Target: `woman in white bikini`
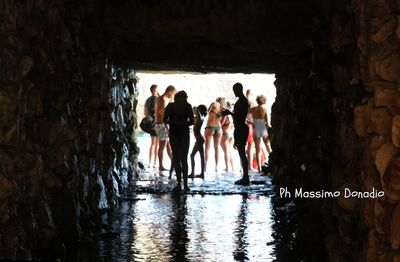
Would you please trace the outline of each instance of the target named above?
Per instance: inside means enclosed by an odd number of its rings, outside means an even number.
[[[217,102],[213,102],[210,106],[208,112],[208,118],[204,133],[205,141],[205,170],[207,167],[207,163],[208,163],[211,141],[213,139],[214,148],[215,152],[215,169],[216,173],[218,169],[219,155],[219,146],[222,136],[222,132],[220,120],[222,116],[220,112],[221,110],[221,105]]]
[[[270,126],[268,122],[268,115],[267,110],[265,105],[266,101],[266,97],[263,95],[259,95],[256,99],[258,106],[251,109],[250,112],[253,118],[254,130],[254,139],[256,151],[256,159],[257,163],[258,171],[261,172],[261,140],[262,139],[264,143],[269,155],[271,151],[269,144],[268,129]]]

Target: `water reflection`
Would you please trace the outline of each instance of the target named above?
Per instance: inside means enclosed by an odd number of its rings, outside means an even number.
[[[171,244],[169,253],[173,261],[186,261],[187,250],[187,246],[189,242],[188,234],[187,229],[187,207],[186,203],[187,197],[186,195],[176,195],[171,197],[172,207],[172,215],[169,226],[170,230],[170,234],[169,238]]]
[[[110,213],[103,215],[103,234],[98,237],[96,254],[88,250],[81,252],[81,261],[205,261],[273,261],[272,247],[266,244],[272,241],[271,223],[271,206],[269,197],[261,195],[185,195],[173,196],[169,194],[143,194],[136,197],[145,200],[131,202],[124,201]]]

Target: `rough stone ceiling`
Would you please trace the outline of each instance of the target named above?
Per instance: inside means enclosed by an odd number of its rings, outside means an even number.
[[[145,1],[135,0],[104,1],[104,25],[107,35],[109,51],[114,60],[119,63],[142,69],[193,69],[199,71],[271,72],[285,68],[300,67],[299,63],[308,51],[305,42],[311,31],[310,12],[306,1],[294,1],[290,0],[270,1],[261,0],[247,1],[229,0],[199,1],[177,0],[166,1],[152,0]]]

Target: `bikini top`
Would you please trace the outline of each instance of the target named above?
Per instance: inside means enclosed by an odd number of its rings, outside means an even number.
[[[210,113],[214,113],[215,114],[217,118],[222,117],[222,114],[221,113],[217,113],[212,110],[211,109]]]

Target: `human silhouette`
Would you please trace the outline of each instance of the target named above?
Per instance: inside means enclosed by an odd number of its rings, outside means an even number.
[[[194,159],[197,152],[199,152],[201,161],[201,173],[196,177],[204,178],[205,159],[204,158],[204,144],[205,140],[202,134],[201,133],[201,128],[204,121],[204,119],[207,114],[207,110],[206,106],[202,104],[203,105],[200,105],[194,109],[195,116],[195,120],[194,124],[193,131],[196,141],[193,147],[191,155],[190,154],[191,160],[191,165],[192,169],[191,173],[189,177],[194,178],[195,176],[194,171],[195,173],[195,163]]]
[[[188,177],[188,166],[187,159],[190,141],[190,137],[189,126],[194,124],[194,118],[191,105],[187,101],[187,95],[185,91],[181,91],[175,94],[175,102],[168,104],[165,110],[163,121],[164,123],[169,125],[169,136],[173,157],[174,166],[177,178],[177,184],[173,191],[174,192],[182,191],[182,174],[183,176],[184,188],[185,192],[190,190],[187,183]]]
[[[151,96],[147,98],[145,102],[144,109],[144,114],[145,116],[149,116],[155,119],[155,106],[156,100],[158,96],[158,86],[153,84],[150,88]],[[158,138],[156,133],[155,130],[151,130],[149,134],[150,134],[151,138],[151,144],[149,150],[149,167],[151,168],[155,168],[156,166],[157,159],[158,153]]]
[[[246,145],[249,129],[246,123],[246,119],[249,109],[249,104],[247,99],[243,93],[243,87],[241,83],[237,83],[233,85],[233,91],[235,95],[238,99],[234,106],[234,111],[226,110],[222,111],[222,115],[227,115],[231,114],[233,116],[233,120],[235,128],[234,133],[234,142],[239,154],[241,161],[243,172],[243,177],[235,182],[235,184],[240,185],[249,185],[250,182],[248,172],[249,164],[248,159],[246,155]]]
[[[155,131],[159,140],[158,156],[159,160],[159,172],[169,170],[164,167],[163,163],[164,149],[167,148],[167,153],[171,159],[171,151],[170,146],[168,142],[168,128],[163,122],[164,115],[165,109],[170,102],[173,98],[176,92],[175,87],[170,85],[166,89],[163,95],[157,97],[155,105]]]

